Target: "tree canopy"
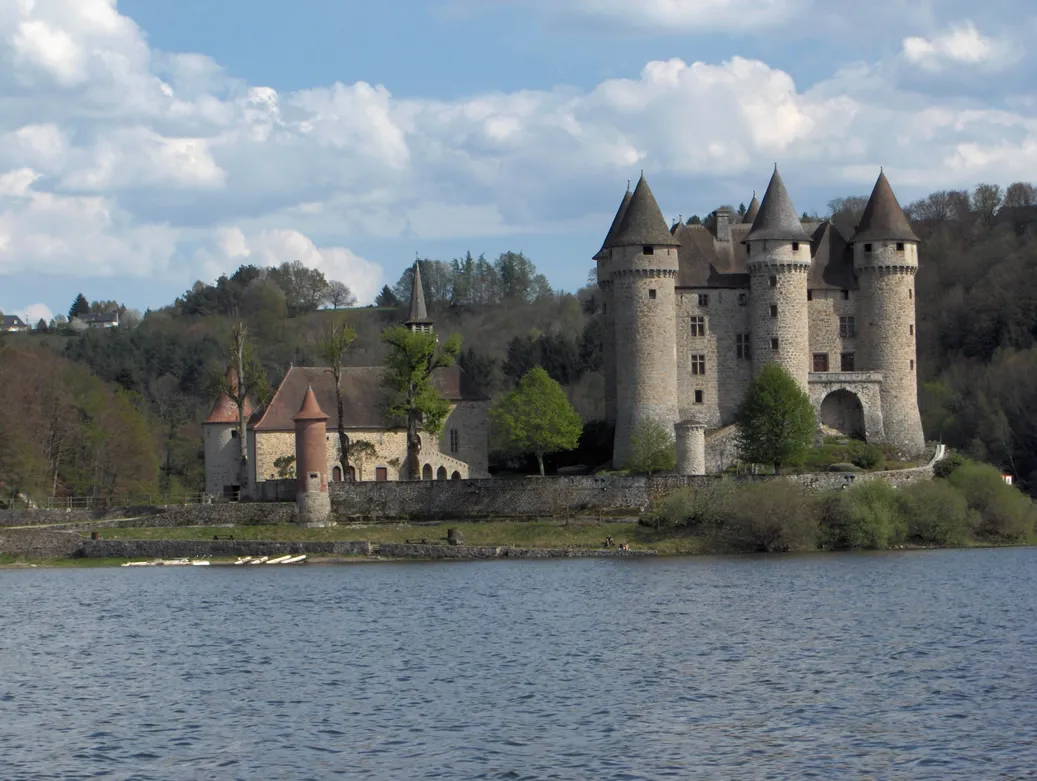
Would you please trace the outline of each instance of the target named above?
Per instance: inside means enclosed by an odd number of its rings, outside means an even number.
[[[647,420],[635,425],[631,435],[631,454],[624,466],[627,470],[636,473],[650,474],[674,470],[676,466],[676,446],[673,428],[654,420]]]
[[[502,396],[491,409],[491,417],[507,450],[519,454],[532,454],[536,457],[541,475],[545,475],[544,464],[545,454],[574,449],[578,446],[582,430],[582,420],[572,407],[561,385],[550,377],[544,369],[538,366],[530,369],[521,379],[515,388]]]
[[[737,442],[742,460],[757,464],[773,464],[776,470],[785,465],[794,465],[802,462],[811,444],[816,428],[816,416],[809,398],[787,371],[776,363],[768,363],[751,382],[739,413]]]

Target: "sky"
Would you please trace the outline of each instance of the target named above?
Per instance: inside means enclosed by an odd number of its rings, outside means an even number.
[[[1020,0],[869,0],[271,0],[0,0],[0,311],[34,322],[68,310],[77,293],[143,310],[168,304],[199,280],[209,282],[245,263],[269,266],[296,259],[346,284],[367,304],[417,256],[441,259],[524,251],[557,289],[582,287],[627,184],[644,172],[667,219],[708,213],[720,205],[747,203],[777,164],[798,210],[824,214],[830,198],[869,193],[881,165],[904,204],[935,190],[1037,180],[1037,52],[1025,44],[1037,34],[1037,3]]]

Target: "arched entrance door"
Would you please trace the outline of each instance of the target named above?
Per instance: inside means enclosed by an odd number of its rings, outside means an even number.
[[[864,440],[866,436],[862,403],[857,395],[845,389],[839,389],[827,395],[822,402],[820,409],[820,421],[824,426],[839,431],[847,436]]]

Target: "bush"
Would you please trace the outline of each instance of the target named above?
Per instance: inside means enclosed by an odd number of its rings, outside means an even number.
[[[878,445],[865,443],[857,443],[853,454],[852,461],[855,465],[864,469],[873,469],[880,466],[884,458],[884,453],[882,448]]]
[[[715,533],[715,539],[730,550],[745,552],[767,552],[815,550],[818,539],[818,498],[810,490],[785,480],[775,480],[767,482],[740,486],[737,491],[733,491],[724,506],[718,507],[720,524]]]
[[[623,466],[631,472],[650,475],[657,472],[673,471],[676,465],[676,447],[673,429],[657,421],[648,420],[640,422],[634,429],[631,438],[631,453],[627,461]]]
[[[912,484],[900,490],[900,506],[907,525],[907,540],[921,544],[944,545],[961,545],[968,541],[969,534],[978,521],[977,514],[970,510],[964,495],[946,481],[927,481]]]
[[[856,485],[844,491],[831,492],[821,499],[820,518],[823,539],[827,547],[846,549],[883,549],[902,541],[906,534],[906,527],[901,511],[898,491],[885,482],[880,480]]]
[[[657,529],[668,527],[683,527],[711,536],[722,523],[724,510],[729,504],[736,491],[740,489],[731,480],[721,479],[701,488],[682,488],[668,494],[656,502],[645,518],[646,523]]]
[[[1019,541],[1027,538],[1035,528],[1035,509],[1032,501],[1016,488],[1005,483],[999,470],[991,465],[963,460],[950,474],[946,481],[962,493],[970,509],[978,515],[978,523],[974,533],[980,538],[995,541]]]
[[[949,457],[937,462],[934,466],[934,473],[935,477],[945,479],[949,477],[953,472],[966,463],[966,459],[958,452],[953,452]]]

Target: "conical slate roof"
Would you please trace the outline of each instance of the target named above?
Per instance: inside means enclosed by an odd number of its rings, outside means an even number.
[[[853,243],[872,241],[886,241],[919,242],[919,239],[913,231],[907,218],[900,206],[884,173],[881,171],[860,222],[852,239]]]
[[[808,241],[808,237],[804,230],[776,167],[759,208],[759,212],[753,222],[752,227],[744,241],[764,240]]]
[[[432,322],[428,317],[424,294],[420,274],[420,263],[416,260],[413,268],[412,279],[412,288],[409,317],[405,323],[406,325],[417,324],[428,324]]]
[[[301,406],[298,412],[292,419],[296,421],[327,421],[328,415],[324,413],[319,404],[313,391],[312,386],[308,387]]]
[[[752,224],[758,215],[760,208],[760,203],[754,191],[751,201],[742,221],[743,224]]]
[[[628,181],[628,186],[601,248],[595,258],[596,259],[606,250],[615,245],[615,239],[619,234],[619,230],[626,213],[629,207],[632,197]]]
[[[670,233],[658,204],[642,174],[631,196],[629,203],[618,230],[618,234],[605,248],[624,246],[668,246],[675,247],[680,245]]]

